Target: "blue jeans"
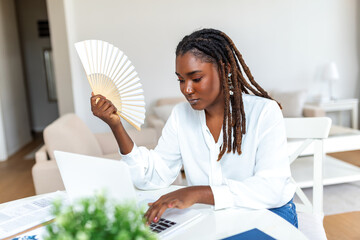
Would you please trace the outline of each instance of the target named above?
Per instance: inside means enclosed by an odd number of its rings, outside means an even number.
[[[288,203],[283,206],[282,207],[269,209],[269,210],[283,218],[293,225],[297,228],[298,228],[298,222],[296,210],[295,203],[294,205],[292,198]]]

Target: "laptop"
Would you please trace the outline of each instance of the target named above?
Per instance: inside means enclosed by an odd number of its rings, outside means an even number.
[[[141,192],[136,192],[132,182],[129,168],[127,164],[121,161],[83,155],[59,151],[54,151],[55,158],[70,202],[80,198],[92,196],[97,192],[105,190],[108,197],[120,202],[136,201],[138,205],[158,200],[156,198],[152,199],[143,199]],[[200,211],[193,209],[180,209],[172,208],[166,210],[159,221],[150,225],[150,229],[158,234],[160,238],[177,233],[186,225],[200,218],[201,214]]]

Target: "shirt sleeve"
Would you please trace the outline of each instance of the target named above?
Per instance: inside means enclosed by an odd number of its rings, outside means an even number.
[[[146,190],[155,189],[166,187],[173,183],[180,171],[182,164],[177,132],[177,106],[175,106],[171,114],[162,131],[162,135],[159,140],[158,144],[154,150],[149,150],[144,147],[139,147],[135,145],[130,153],[123,155],[120,153],[124,162],[127,163],[130,168],[132,179],[136,187]]]
[[[223,185],[211,186],[215,202],[215,209],[220,209],[230,207],[242,207],[254,209],[258,209],[279,207],[284,205],[293,197],[295,190],[295,186],[291,183],[290,178],[291,174],[290,169],[290,164],[288,159],[286,146],[287,142],[284,122],[282,114],[280,109],[275,101],[270,101],[259,116],[258,123],[255,129],[247,129],[247,131],[256,131],[258,141],[254,143],[257,146],[255,160],[254,175],[241,181],[225,178],[222,179]]]

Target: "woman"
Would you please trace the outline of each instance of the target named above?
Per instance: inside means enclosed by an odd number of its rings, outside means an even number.
[[[203,29],[184,37],[176,48],[176,72],[182,92],[190,104],[182,103],[175,107],[165,126],[156,148],[152,150],[136,146],[126,132],[112,103],[99,94],[91,97],[92,113],[108,124],[116,137],[123,160],[129,165],[134,184],[141,189],[153,189],[165,187],[174,182],[183,164],[189,186],[167,194],[151,204],[145,215],[149,222],[157,222],[167,208],[186,208],[196,203],[211,204],[216,209],[232,207],[242,207],[254,209],[268,208],[297,227],[297,217],[292,199],[296,188],[290,181],[290,171],[286,148],[286,135],[280,105],[269,96],[255,81],[239,52],[230,38],[222,32],[214,29]]]

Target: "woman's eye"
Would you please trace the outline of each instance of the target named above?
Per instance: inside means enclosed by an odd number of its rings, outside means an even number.
[[[185,82],[185,80],[181,79],[176,79],[181,83]]]
[[[197,78],[192,80],[192,81],[197,82],[201,81],[202,77],[201,78]]]

